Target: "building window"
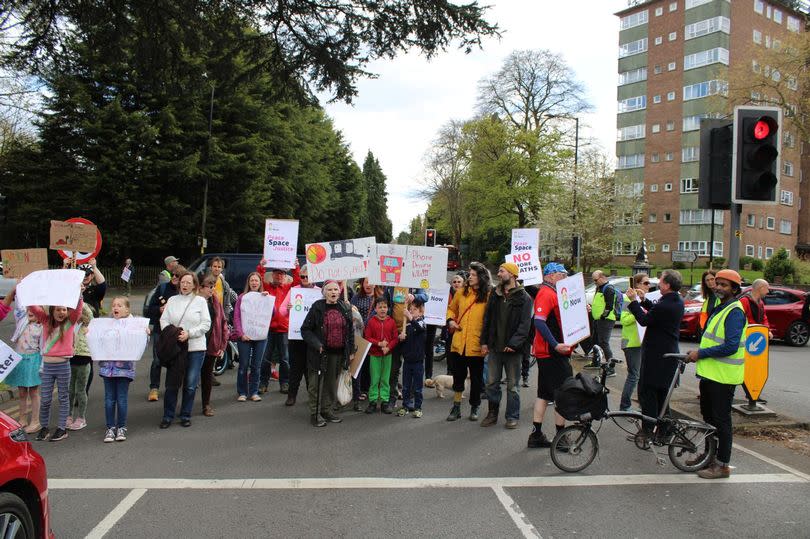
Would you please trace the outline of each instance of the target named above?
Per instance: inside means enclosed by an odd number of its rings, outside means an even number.
[[[772,6],[768,5],[766,7],[766,18],[771,19],[772,13]]]
[[[620,29],[624,30],[645,24],[648,22],[648,10],[644,10],[626,16],[621,18],[620,25]]]
[[[658,184],[651,184],[650,187],[650,192],[653,193],[658,192]]]
[[[760,65],[756,59],[752,59],[752,71],[755,73],[760,73],[761,69]]]
[[[763,1],[764,0],[754,0],[754,11],[759,14],[763,14],[765,5]]]
[[[783,141],[784,145],[792,149],[795,145],[795,138],[791,131],[785,131]]]
[[[723,32],[730,35],[730,20],[725,17],[719,16],[690,24],[685,26],[684,39],[687,40],[695,38],[716,32]]]
[[[665,155],[665,161],[672,161],[674,160],[674,156],[673,152],[666,152]],[[670,188],[668,189],[664,189],[671,191],[671,184],[665,184],[670,186]]]
[[[790,220],[784,219],[780,219],[780,225],[779,232],[782,234],[786,234],[788,235],[792,233],[792,221]]]
[[[660,154],[657,152],[652,152],[651,155],[651,159],[650,159],[652,163],[658,163],[660,160]]]
[[[784,162],[783,160],[783,173],[787,176],[793,176],[793,165],[791,161],[789,161],[785,160]]]
[[[765,35],[765,47],[767,48],[771,48],[771,39],[769,35]]]
[[[661,36],[657,36],[654,41],[655,45],[661,45],[663,41],[663,37]]]
[[[765,218],[764,216],[760,216],[759,223],[759,227],[761,230],[764,226]]]
[[[682,129],[684,132],[698,130],[700,129],[700,122],[702,118],[714,118],[720,115],[714,114],[700,114],[702,115],[687,116],[683,118],[683,123]]]
[[[620,45],[619,58],[629,57],[630,56],[646,52],[647,50],[647,38],[643,38],[638,40],[627,43]]]
[[[671,2],[669,5],[669,12],[673,12],[677,10],[677,2]]]
[[[671,192],[672,190],[672,183],[665,183],[664,186],[664,191],[667,192]]]
[[[617,169],[623,169],[640,168],[644,166],[644,154],[635,154],[631,155],[623,155],[618,157]]]
[[[801,27],[800,19],[787,15],[787,29],[793,32],[799,32]]]
[[[619,86],[647,80],[647,67],[642,67],[640,68],[620,73],[619,76]]]
[[[667,100],[669,101],[673,101],[675,98],[675,92],[673,91],[667,93]]]
[[[661,128],[660,124],[656,123],[652,125],[652,133],[659,133]]]
[[[670,32],[668,36],[668,41],[675,41],[677,38],[677,32]]]
[[[719,63],[726,65],[729,65],[729,52],[726,48],[719,47],[715,48],[684,56],[684,70],[686,70],[701,67],[712,64]]]
[[[650,213],[648,217],[648,219],[650,223],[654,223],[657,222],[657,217],[655,213]]]
[[[677,66],[677,63],[675,62],[670,62],[668,65],[668,71],[672,71],[676,70]]]
[[[648,243],[648,251],[652,253],[656,252],[656,244],[654,243]]]
[[[780,199],[780,204],[788,206],[793,206],[793,192],[785,190],[781,190]]]
[[[711,224],[712,220],[712,210],[696,209],[690,210],[680,210],[679,221],[681,225],[698,225]],[[723,225],[723,212],[715,209],[714,220],[715,225]]]
[[[661,95],[655,95],[654,97],[653,95],[653,100],[654,104],[656,104],[661,103],[662,97],[661,99]]]
[[[618,102],[618,113],[630,112],[638,110],[642,110],[646,108],[646,95],[641,95],[643,96],[638,96],[629,98]]]
[[[761,31],[754,29],[753,32],[753,42],[756,44],[762,44],[762,35]]]
[[[664,213],[663,220],[665,222],[671,222],[671,213]]]
[[[775,218],[770,216],[766,218],[766,229],[770,230],[774,230],[775,228]]]
[[[699,189],[698,188],[698,178],[682,178],[680,181],[680,190],[681,194],[697,193]]]
[[[753,214],[747,214],[746,223],[747,227],[755,227],[756,223],[756,216]]]
[[[670,252],[670,245],[667,243],[663,243],[661,247],[662,252]]]
[[[668,131],[674,131],[675,127],[675,123],[673,120],[669,120],[668,122],[667,120],[666,129]]]
[[[685,0],[685,4],[684,9],[686,10],[705,4],[709,3],[714,0]]]
[[[690,162],[699,161],[699,147],[682,147],[682,163]]]
[[[782,24],[783,16],[782,12],[778,9],[774,9],[773,14],[772,20],[776,23],[778,24]]]
[[[646,124],[639,124],[618,129],[618,141],[625,141],[641,139],[645,138],[646,128]]]
[[[655,16],[661,16],[663,13],[663,7],[657,7],[655,10]]]
[[[761,245],[757,247],[757,257],[760,259],[762,259],[763,255],[763,248]]]
[[[683,100],[686,101],[705,97],[718,94],[727,95],[727,82],[720,80],[712,80],[686,86],[683,87]]]
[[[798,85],[796,77],[792,76],[787,76],[786,80],[786,84],[788,88],[794,91],[798,91]]]
[[[630,256],[635,255],[638,251],[640,247],[640,242],[615,242],[613,251],[615,256]]]
[[[767,260],[773,257],[774,249],[771,247],[766,247],[765,250],[765,259]]]
[[[654,73],[656,74],[660,74],[662,73],[662,69],[660,65],[655,65],[654,68]]]
[[[678,250],[693,251],[697,252],[699,256],[708,256],[708,242],[704,241],[678,241]]]
[[[753,245],[747,244],[745,247],[745,255],[750,257],[754,257],[755,250]]]

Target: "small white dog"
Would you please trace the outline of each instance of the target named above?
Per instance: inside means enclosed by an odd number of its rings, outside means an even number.
[[[453,391],[452,387],[453,385],[453,377],[450,375],[437,375],[432,379],[433,383],[433,388],[436,390],[437,398],[444,398],[444,390]],[[465,397],[469,394],[470,380],[469,376],[465,381],[463,397]]]

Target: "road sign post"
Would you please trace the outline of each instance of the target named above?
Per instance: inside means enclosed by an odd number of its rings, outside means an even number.
[[[760,396],[769,376],[769,330],[768,326],[757,324],[752,324],[747,327],[745,337],[745,355],[743,388],[748,400],[748,404],[734,405],[734,409],[746,415],[769,415],[774,413],[758,403]]]
[[[698,253],[695,251],[681,250],[671,251],[671,258],[672,262],[681,262],[690,264],[690,286],[692,285],[694,264],[698,257]]]

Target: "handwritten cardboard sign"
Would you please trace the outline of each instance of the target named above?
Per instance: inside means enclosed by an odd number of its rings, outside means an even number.
[[[266,261],[265,267],[269,268],[284,269],[290,269],[295,267],[297,248],[299,221],[295,220],[271,219],[267,219],[265,228],[263,252],[263,256]]]
[[[51,220],[49,249],[58,249],[85,252],[92,252],[96,249],[98,228],[94,225],[79,223],[71,223]]]
[[[94,318],[88,326],[87,341],[92,361],[137,361],[141,359],[147,346],[148,338],[147,330],[149,323],[149,319],[140,317],[129,317],[120,319],[110,318]]]
[[[60,270],[42,270],[33,272],[24,278],[18,285],[16,289],[16,302],[19,307],[24,307],[36,305],[62,306],[74,309],[77,305],[81,294],[81,284],[85,276],[85,271],[68,269]]]
[[[437,288],[446,284],[448,250],[439,247],[410,246],[394,244],[375,244],[372,249],[369,264],[369,282],[372,284],[413,288]]]
[[[5,277],[12,278],[23,278],[35,271],[47,269],[47,249],[41,248],[32,248],[30,249],[8,250],[2,250],[0,254],[3,264],[3,273]]]
[[[353,378],[357,379],[360,373],[361,368],[370,350],[371,343],[362,337],[355,335],[355,344],[356,350],[351,360],[349,368],[349,372],[351,372]]]
[[[367,276],[368,272],[369,252],[375,243],[375,237],[360,238],[307,244],[305,249],[309,279],[312,283],[330,280],[344,280],[357,279]]]
[[[20,355],[10,347],[0,340],[0,382],[2,382],[14,369],[22,359]]]
[[[250,340],[257,341],[266,339],[268,334],[274,307],[275,297],[271,295],[264,295],[258,292],[249,292],[241,298],[240,308],[241,322],[243,334],[247,336]]]

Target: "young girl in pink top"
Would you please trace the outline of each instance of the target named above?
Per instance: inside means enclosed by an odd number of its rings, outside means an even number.
[[[47,313],[41,306],[32,306],[28,309],[43,326],[41,351],[42,357],[40,423],[42,427],[36,437],[36,441],[43,441],[49,438],[49,425],[54,382],[57,386],[59,405],[58,426],[50,437],[50,441],[58,441],[67,437],[66,425],[69,408],[70,359],[74,354],[74,326],[82,314],[83,301],[80,296],[77,306],[72,309],[61,306],[49,306]]]

